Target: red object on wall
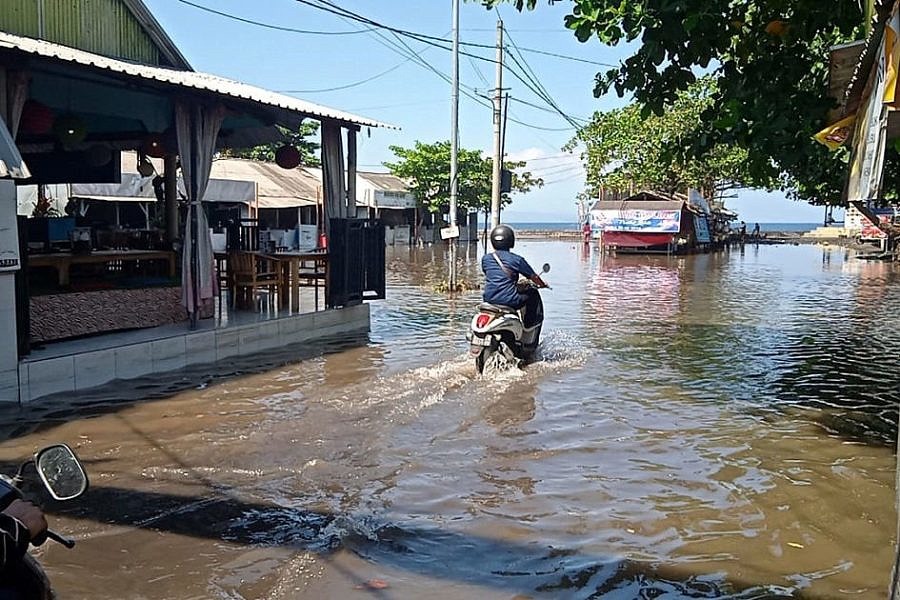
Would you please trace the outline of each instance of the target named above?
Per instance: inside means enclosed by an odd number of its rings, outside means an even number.
[[[23,107],[19,125],[19,131],[26,134],[39,135],[47,134],[51,132],[55,118],[53,111],[48,107],[34,100],[29,99],[25,102]]]

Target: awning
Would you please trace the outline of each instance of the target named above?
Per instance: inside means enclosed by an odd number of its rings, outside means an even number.
[[[316,202],[312,200],[292,197],[268,197],[260,196],[258,199],[258,208],[263,209],[273,209],[294,208],[306,206],[315,206]]]
[[[77,199],[120,202],[156,202],[156,197],[152,182],[154,177],[143,177],[135,173],[122,173],[122,183],[116,184],[72,184],[70,196]],[[205,202],[215,202],[252,204],[255,198],[255,187],[252,182],[246,181],[211,179],[204,197]],[[178,188],[181,195],[185,193],[183,181],[179,177]]]
[[[214,160],[211,168],[212,176],[223,180],[240,180],[250,182],[256,186],[255,196],[260,208],[286,208],[317,205],[317,199],[323,198],[321,175],[319,170],[299,168],[293,169],[284,169],[275,164],[245,159],[227,158]]]
[[[0,118],[0,178],[28,179],[31,176],[13,139],[4,121]]]

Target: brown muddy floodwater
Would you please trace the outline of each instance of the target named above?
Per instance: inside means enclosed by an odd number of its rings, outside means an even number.
[[[451,301],[430,291],[445,269],[439,250],[389,250],[389,299],[374,304],[372,333],[360,348],[347,339],[267,358],[265,369],[234,364],[215,374],[198,370],[35,404],[4,416],[0,457],[7,465],[44,444],[61,441],[72,444],[89,467],[93,488],[72,506],[49,506],[53,526],[79,540],[74,551],[50,544],[36,550],[62,597],[99,599],[470,598],[883,598],[893,558],[896,409],[900,395],[899,280],[895,266],[853,259],[840,248],[765,246],[707,256],[603,258],[568,242],[530,242],[518,249],[533,264],[552,263],[541,360],[523,371],[477,378],[463,338],[477,294]],[[477,259],[470,249],[464,276],[477,278]]]

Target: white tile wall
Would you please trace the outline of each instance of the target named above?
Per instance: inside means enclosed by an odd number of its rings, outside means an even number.
[[[239,336],[239,332],[236,328],[221,330],[216,332],[216,352],[217,360],[220,361],[232,357],[240,355]]]
[[[216,346],[216,331],[207,331],[209,332],[194,333],[186,336],[186,364],[203,364],[214,363],[217,357]]]
[[[28,365],[28,371],[31,399],[60,392],[71,392],[75,390],[74,366],[74,357],[68,356],[35,362]]]
[[[186,344],[185,335],[150,342],[153,367],[153,372],[162,372],[171,371],[184,368],[186,365]]]
[[[0,403],[15,402],[19,402],[19,373],[17,368],[12,370],[0,371]]]
[[[0,402],[8,395],[15,401],[15,382],[18,378],[20,401],[27,401],[58,392],[81,390],[103,384],[115,379],[131,379],[158,372],[177,370],[193,364],[206,364],[218,361],[226,363],[230,357],[251,355],[260,351],[325,335],[331,335],[345,331],[367,330],[369,323],[369,306],[365,304],[340,310],[298,315],[293,317],[213,331],[197,332],[104,350],[86,352],[71,356],[23,362],[18,365],[18,371],[0,371]]]
[[[121,347],[115,349],[115,366],[117,379],[127,379],[139,377],[151,373],[153,368],[150,343],[141,343]]]
[[[116,378],[116,351],[111,349],[74,355],[74,364],[75,390],[81,390],[99,386]]]

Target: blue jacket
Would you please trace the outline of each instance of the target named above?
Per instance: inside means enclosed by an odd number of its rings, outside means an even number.
[[[530,279],[536,273],[523,257],[508,251],[500,250],[492,253],[485,254],[482,260],[482,268],[486,280],[483,295],[483,300],[489,303],[519,308],[525,304],[528,295],[518,293],[516,286],[520,275]],[[505,270],[498,264],[497,257],[507,269]]]

